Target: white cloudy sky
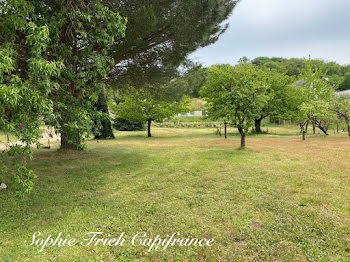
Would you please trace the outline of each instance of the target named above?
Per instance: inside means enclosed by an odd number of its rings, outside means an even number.
[[[192,54],[191,58],[207,66],[218,63],[228,63],[233,64],[237,62],[240,57],[245,56],[251,59],[259,56],[302,57],[320,58],[330,61],[336,61],[342,64],[350,64],[350,0],[242,0],[234,10],[232,15],[228,21],[230,25],[228,29],[215,44],[201,49]]]

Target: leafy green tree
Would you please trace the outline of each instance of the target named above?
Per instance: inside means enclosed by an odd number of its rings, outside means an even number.
[[[241,57],[238,61],[238,63],[248,63],[250,61],[248,57],[245,56]]]
[[[269,116],[276,118],[283,118],[291,108],[290,103],[289,91],[291,91],[286,89],[291,83],[295,81],[295,78],[280,73],[275,70],[271,70],[266,72],[266,81],[268,85],[267,95],[269,96],[268,102],[262,110],[258,118],[254,120],[255,124],[255,130],[258,134],[262,132],[261,127],[261,121],[265,118]]]
[[[265,63],[270,62],[271,59],[267,57],[258,57],[256,58],[251,61],[252,63],[253,64],[254,64],[260,67],[265,65]]]
[[[303,132],[303,139],[305,139],[306,128],[309,122],[310,121],[320,129],[323,133],[327,135],[329,121],[333,120],[334,115],[330,113],[329,108],[329,103],[333,97],[335,88],[331,84],[327,79],[326,72],[323,72],[322,68],[317,68],[313,67],[311,62],[309,59],[306,63],[306,67],[303,72],[302,79],[302,83],[301,87],[303,88],[305,100],[299,108],[300,112],[299,119],[301,128]]]
[[[349,90],[350,88],[350,72],[347,72],[344,77],[339,86],[339,90]]]
[[[180,94],[184,94],[192,98],[197,98],[200,96],[199,92],[202,87],[206,84],[208,75],[207,70],[207,69],[198,64],[193,64],[195,65],[191,65],[190,69],[183,75],[174,79],[167,84],[172,90],[176,90],[176,93]]]
[[[184,99],[180,101],[169,100],[165,97],[157,89],[157,93],[152,92],[149,88],[134,90],[136,89],[128,89],[123,96],[123,102],[117,105],[116,110],[118,117],[131,121],[143,122],[147,122],[148,128],[148,137],[151,137],[151,125],[153,121],[157,122],[161,122],[165,119],[173,116],[178,113],[185,112],[189,103],[188,99]]]
[[[27,160],[32,156],[31,145],[35,144],[39,145],[41,116],[52,116],[52,102],[49,95],[59,84],[51,79],[60,77],[63,69],[63,62],[56,60],[48,60],[46,53],[50,41],[49,30],[48,26],[39,26],[27,19],[32,14],[32,6],[25,1],[8,1],[0,1],[0,129],[7,134],[15,135],[17,144],[10,144],[9,135],[6,143],[7,149],[0,155],[0,181],[12,179],[12,186],[19,197],[32,190],[35,174],[26,165]],[[25,50],[25,60],[23,57]]]
[[[82,147],[83,137],[91,132],[93,105],[97,102],[98,94],[102,88],[101,83],[107,76],[109,71],[116,63],[111,53],[114,45],[118,38],[123,36],[126,28],[126,19],[122,17],[101,0],[85,1],[75,1],[71,0],[57,1],[46,0],[42,1],[7,0],[0,3],[2,12],[0,19],[0,45],[11,43],[14,52],[18,54],[16,60],[18,67],[16,74],[25,77],[27,61],[31,58],[31,51],[27,45],[28,39],[23,34],[19,33],[17,29],[24,17],[27,21],[31,21],[38,26],[45,26],[48,30],[48,40],[45,44],[44,57],[50,61],[61,60],[64,65],[60,78],[53,76],[49,79],[56,81],[58,85],[50,91],[49,98],[52,102],[54,117],[45,118],[46,122],[54,126],[61,135],[61,148],[78,149]],[[40,42],[39,38],[32,38],[33,43]],[[26,10],[24,15],[23,10]]]
[[[220,119],[224,118],[229,120],[233,126],[237,128],[241,136],[241,145],[242,149],[246,145],[245,140],[246,134],[253,125],[255,119],[256,119],[260,116],[263,109],[269,101],[268,91],[269,85],[266,80],[266,72],[252,64],[244,63],[234,67],[229,65],[218,65],[208,68],[209,74],[208,84],[201,90],[201,95],[205,98],[208,103],[208,113],[211,118],[216,119]]]
[[[270,61],[272,62],[269,62],[265,63],[263,67],[267,68],[269,70],[276,70],[274,71],[280,72],[284,70],[282,69],[280,64],[276,62]]]
[[[327,76],[328,76],[339,75],[337,76],[341,75],[341,67],[343,67],[335,62],[327,62],[329,63],[324,63],[324,71],[327,72]]]
[[[95,108],[97,109],[94,115],[94,119],[93,132],[96,140],[97,139],[114,139],[115,137],[112,129],[112,125],[111,122],[109,118],[109,114],[108,101],[107,102],[108,97],[106,93],[107,92],[106,88],[102,87],[100,92],[99,95],[97,103],[95,104]]]
[[[271,70],[275,70],[282,73],[299,78],[303,73],[307,66],[305,59],[296,58],[292,58],[288,59],[279,57],[258,57],[254,59],[253,58],[252,63],[258,65],[259,67],[263,67],[267,68]],[[328,62],[318,59],[310,59],[309,63],[312,67],[317,68],[321,68],[324,74],[325,72],[327,76],[331,81],[335,81],[335,79],[338,78],[336,82],[339,80],[342,80],[347,72],[350,72],[350,68],[348,65],[342,66],[335,62]]]
[[[304,103],[301,107],[301,111],[305,113],[307,117],[308,121],[309,120],[315,125],[326,135],[328,135],[328,133],[329,125],[336,120],[336,114],[332,111],[330,109],[330,102],[322,100],[313,100],[308,103]]]
[[[332,101],[330,107],[331,110],[337,114],[340,119],[344,119],[347,126],[347,129],[349,137],[350,137],[350,96],[348,95],[336,95],[334,99]]]

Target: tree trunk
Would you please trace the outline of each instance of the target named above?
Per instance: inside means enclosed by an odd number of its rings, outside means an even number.
[[[61,131],[60,136],[61,134],[61,149],[76,150],[81,150],[82,146],[82,143],[81,138],[78,132],[79,131],[73,132]]]
[[[320,125],[318,125],[318,128],[326,135],[328,135],[327,130],[328,132],[328,126],[327,129],[324,128]]]
[[[243,129],[242,128],[238,128],[239,132],[241,136],[241,148],[245,148],[246,145],[245,140],[246,135]]]
[[[306,122],[305,130],[303,130],[307,133],[308,132],[309,120]]]
[[[220,137],[222,136],[221,132],[221,128],[215,127],[217,128],[217,132]]]
[[[148,125],[148,137],[151,137],[151,126],[152,120],[149,120],[147,121]]]
[[[225,140],[226,138],[227,140],[227,123],[225,120],[224,125]]]
[[[106,117],[102,119],[101,120],[101,127],[97,131],[96,124],[96,120],[95,122],[94,129],[96,130],[93,130],[95,134],[95,139],[114,139],[115,137],[113,131],[111,122],[109,118],[109,113],[107,101],[107,94],[105,89],[102,89],[99,95],[99,97],[98,101],[95,106],[97,110],[104,113]]]
[[[337,133],[339,133],[339,120],[337,120]]]
[[[312,123],[313,127],[313,134],[317,133],[316,132],[316,127],[315,123]]]
[[[302,140],[305,141],[306,139],[306,133],[304,129],[304,125],[302,124],[300,124],[302,135]]]
[[[258,133],[262,133],[261,126],[261,124],[262,118],[260,118],[255,120],[254,119],[255,125],[255,132]]]
[[[348,119],[346,119],[346,121],[348,132],[349,138],[350,136],[350,120]]]

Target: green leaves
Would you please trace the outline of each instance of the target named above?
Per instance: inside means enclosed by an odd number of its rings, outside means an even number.
[[[2,82],[4,77],[4,73],[9,74],[14,70],[14,62],[12,58],[11,57],[11,53],[9,48],[0,48],[0,83]]]
[[[348,134],[350,138],[350,96],[348,95],[336,95],[330,104],[330,110],[335,113],[337,114],[339,120],[345,120],[348,130]]]
[[[11,27],[6,23],[12,20],[13,17],[22,13],[26,5],[19,5],[19,2],[13,1],[8,1],[8,8],[13,4],[11,13],[0,17],[0,31],[14,30],[15,28],[19,31],[14,31],[12,35],[21,35],[22,37],[9,42],[0,41],[0,130],[10,133],[16,136],[16,140],[21,141],[15,146],[7,145],[8,149],[0,155],[0,160],[1,164],[0,169],[2,179],[8,180],[11,178],[12,183],[9,187],[15,189],[16,195],[22,197],[32,189],[35,176],[32,170],[26,168],[26,161],[31,158],[31,145],[38,143],[38,139],[40,135],[41,116],[52,114],[50,97],[48,96],[53,86],[58,86],[52,80],[53,77],[59,77],[62,69],[64,67],[62,61],[49,61],[43,57],[48,56],[42,53],[47,50],[50,41],[48,27],[43,25],[39,27],[33,22],[27,22],[18,27]]]
[[[244,63],[245,64],[240,64],[235,67],[227,65],[218,65],[209,68],[209,79],[208,83],[201,91],[201,95],[205,97],[208,103],[208,112],[211,117],[215,119],[222,119],[231,122],[235,127],[240,128],[246,131],[251,127],[254,120],[259,117],[263,109],[269,101],[270,98],[267,92],[270,87],[269,83],[266,80],[266,72],[256,67],[255,65]]]
[[[117,105],[116,110],[118,117],[126,119],[130,121],[136,121],[140,122],[149,120],[153,121],[160,122],[167,118],[174,116],[175,114],[187,111],[187,107],[189,103],[189,99],[184,98],[180,101],[173,101],[161,96],[154,94],[147,89],[138,90],[136,89],[129,89],[122,97],[123,102]]]
[[[133,86],[142,86],[146,83],[157,85],[161,83],[163,84],[171,77],[177,75],[179,66],[184,62],[188,55],[200,47],[203,47],[216,41],[223,31],[225,31],[226,25],[225,21],[231,13],[236,4],[235,0],[207,0],[203,1],[193,0],[161,0],[150,0],[148,1],[115,1],[109,2],[113,10],[120,12],[121,15],[128,17],[128,23],[125,38],[116,40],[111,48],[114,60],[119,64],[111,73],[109,80],[116,86],[121,86],[129,84]]]
[[[28,31],[29,33],[26,38],[26,44],[32,46],[31,51],[32,55],[35,57],[39,57],[46,49],[48,45],[49,39],[50,41],[48,27],[46,26],[37,27],[34,22],[29,22],[28,25]]]

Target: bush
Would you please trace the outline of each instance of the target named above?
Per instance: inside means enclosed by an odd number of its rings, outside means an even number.
[[[116,130],[121,131],[144,131],[145,129],[145,127],[144,122],[139,122],[129,121],[125,119],[119,118],[117,118],[115,119],[114,120],[113,126]]]

